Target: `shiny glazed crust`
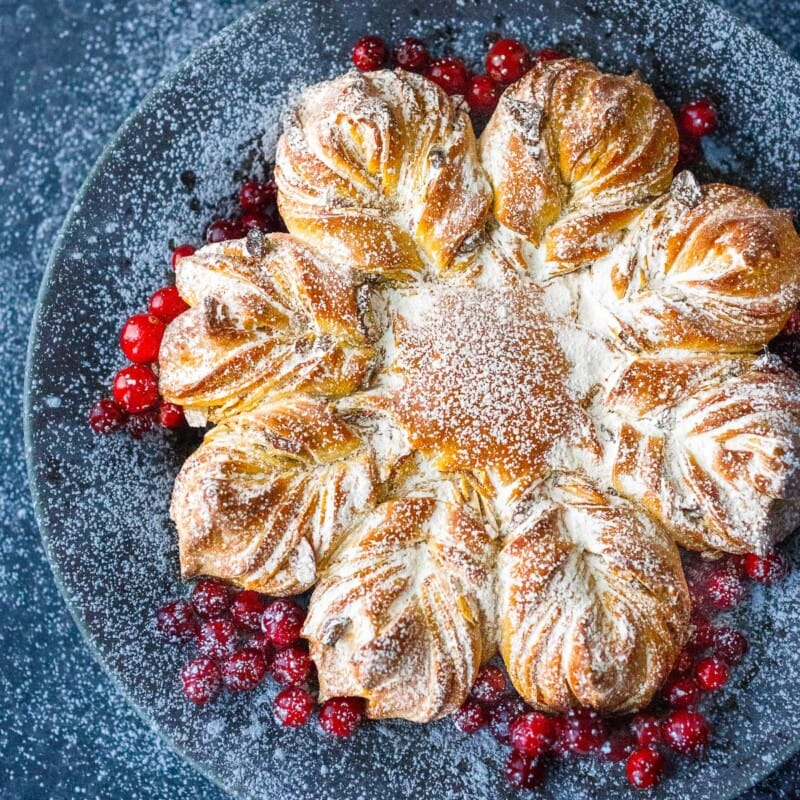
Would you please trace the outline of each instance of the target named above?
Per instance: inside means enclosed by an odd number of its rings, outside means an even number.
[[[689,172],[675,176],[677,134],[670,113],[638,77],[607,76],[585,61],[568,59],[540,64],[505,92],[478,145],[465,110],[430,82],[403,71],[343,75],[305,90],[287,116],[276,157],[280,207],[290,232],[208,246],[177,264],[178,290],[192,308],[168,326],[160,354],[160,387],[166,399],[183,405],[192,424],[218,423],[178,475],[172,501],[184,575],[210,574],[272,594],[295,594],[314,586],[305,630],[319,674],[322,696],[364,696],[369,716],[428,721],[461,706],[480,665],[499,649],[516,689],[535,707],[554,712],[581,705],[619,714],[648,705],[690,635],[689,598],[676,545],[716,552],[765,552],[800,524],[800,379],[762,350],[800,299],[800,241],[788,217],[740,188],[699,185]]]

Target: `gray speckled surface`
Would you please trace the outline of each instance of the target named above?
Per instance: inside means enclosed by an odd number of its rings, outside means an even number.
[[[196,45],[243,12],[261,4],[252,0],[144,0],[122,3],[93,0],[54,0],[24,3],[0,1],[0,136],[0,184],[4,209],[0,238],[0,265],[8,298],[0,309],[0,351],[5,369],[0,392],[0,457],[5,468],[0,476],[3,536],[0,540],[0,605],[4,610],[0,633],[0,799],[7,800],[58,798],[214,798],[224,796],[175,756],[138,720],[87,652],[55,588],[39,543],[24,481],[20,402],[25,343],[36,291],[53,236],[87,170],[108,138],[151,86]],[[800,54],[800,2],[729,0],[723,4],[768,34],[797,58]],[[796,759],[749,798],[795,798],[800,790],[800,759]]]

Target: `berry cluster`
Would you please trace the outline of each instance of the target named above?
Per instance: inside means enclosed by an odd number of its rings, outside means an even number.
[[[532,52],[522,43],[514,39],[494,37],[485,59],[485,74],[472,74],[462,58],[449,56],[433,59],[423,41],[412,37],[406,38],[399,42],[392,52],[384,40],[376,35],[361,37],[352,50],[352,61],[357,68],[363,71],[370,71],[393,65],[409,71],[420,72],[450,95],[459,95],[464,97],[473,115],[480,119],[485,119],[493,112],[504,88],[519,79],[537,62],[567,57],[560,51],[548,48]]]
[[[110,434],[125,427],[137,439],[159,422],[164,428],[175,430],[185,427],[185,418],[181,406],[161,401],[158,390],[157,365],[159,349],[166,326],[188,308],[175,285],[171,284],[156,291],[150,299],[147,312],[133,315],[123,325],[119,339],[121,351],[131,363],[116,374],[112,384],[112,398],[103,398],[93,404],[89,413],[89,423],[97,434]],[[230,217],[215,220],[208,225],[205,236],[207,243],[213,243],[245,237],[249,230],[255,229],[266,233],[286,230],[277,208],[277,187],[273,178],[265,182],[250,181],[241,186],[238,198],[238,211]],[[174,270],[179,260],[195,253],[195,247],[190,244],[181,244],[172,250],[171,263]]]
[[[505,778],[516,789],[533,789],[545,779],[548,759],[593,756],[613,762],[625,761],[628,781],[638,789],[654,788],[666,772],[668,755],[700,758],[708,747],[712,730],[704,715],[697,709],[705,693],[716,691],[729,681],[732,668],[744,659],[749,645],[743,634],[728,625],[714,626],[708,615],[731,610],[747,594],[746,579],[769,585],[787,575],[788,561],[777,552],[764,557],[750,554],[709,563],[692,555],[687,557],[694,607],[692,636],[686,648],[681,652],[661,693],[649,709],[623,719],[605,719],[590,709],[576,709],[558,718],[532,710],[514,692],[501,667],[492,665],[482,667],[468,699],[452,717],[457,730],[471,735],[486,727],[499,742],[513,747],[505,765]]]
[[[216,699],[223,688],[233,692],[254,691],[269,675],[281,688],[273,702],[273,712],[276,720],[285,727],[300,727],[309,722],[316,706],[314,666],[301,633],[306,613],[302,606],[290,599],[271,599],[252,590],[237,591],[224,583],[211,579],[201,579],[194,586],[188,599],[177,599],[166,604],[156,613],[156,628],[165,638],[177,643],[194,643],[196,655],[184,665],[180,676],[183,692],[187,699],[198,705],[204,705]],[[318,717],[320,726],[326,733],[339,737],[350,736],[359,727],[364,715],[364,704],[360,698],[331,698],[320,706]]]

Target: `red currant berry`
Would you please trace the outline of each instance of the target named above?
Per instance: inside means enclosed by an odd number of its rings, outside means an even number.
[[[489,76],[483,75],[471,77],[469,87],[466,97],[467,102],[472,112],[478,115],[485,116],[489,116],[495,109],[499,100],[501,92],[501,88]]]
[[[191,604],[184,600],[175,600],[164,605],[156,613],[156,628],[161,635],[174,641],[190,641],[197,634],[197,624]]]
[[[247,647],[261,652],[266,661],[269,665],[274,654],[274,648],[267,635],[263,631],[258,631],[250,634],[247,640]]]
[[[726,662],[717,657],[710,657],[700,660],[695,668],[695,672],[699,686],[706,691],[714,691],[725,685],[729,679],[730,675],[730,669]]]
[[[161,425],[168,429],[175,430],[184,427],[186,423],[184,412],[181,406],[171,403],[162,403],[159,409],[159,420]]]
[[[191,601],[197,613],[203,618],[212,619],[225,615],[231,605],[231,591],[228,586],[214,579],[201,579],[194,585],[191,595]]]
[[[753,554],[747,554],[745,558],[745,570],[748,576],[754,581],[768,585],[784,579],[789,570],[789,562],[782,553],[776,551],[763,557]]]
[[[691,710],[678,710],[671,713],[662,724],[663,741],[675,751],[691,757],[698,757],[703,754],[708,744],[710,729],[707,721],[701,713]]]
[[[518,752],[512,751],[505,764],[504,775],[508,784],[516,790],[528,790],[533,789],[543,782],[545,775],[544,767],[538,761]]]
[[[236,650],[237,638],[235,626],[230,620],[220,619],[213,619],[205,622],[201,625],[197,636],[197,646],[201,655],[219,661],[225,659]]]
[[[232,219],[220,219],[211,223],[206,230],[206,241],[210,244],[243,238],[247,234],[240,221]]]
[[[717,655],[731,665],[735,665],[741,662],[748,650],[748,642],[744,635],[735,629],[726,626],[719,628],[716,632],[715,637],[714,648]]]
[[[269,604],[262,615],[261,622],[262,629],[269,637],[271,642],[279,647],[285,647],[295,643],[300,637],[306,614],[304,610],[293,601],[286,599],[278,599]]]
[[[230,612],[233,619],[241,626],[255,630],[261,629],[261,619],[267,606],[267,602],[263,595],[255,591],[249,590],[244,590],[237,594],[230,606]]]
[[[637,750],[629,756],[626,766],[626,772],[628,780],[633,787],[641,789],[647,789],[655,787],[660,781],[665,771],[665,759],[662,753],[653,748],[646,747]]]
[[[205,704],[217,697],[221,687],[221,679],[218,667],[210,658],[199,658],[190,661],[184,666],[181,672],[182,689],[185,696],[192,702],[199,705]]]
[[[549,749],[555,741],[557,732],[552,718],[538,712],[530,712],[521,715],[511,723],[509,730],[510,743],[514,749],[521,753],[535,758],[541,755]]]
[[[271,217],[262,211],[246,211],[242,216],[240,221],[245,231],[256,230],[265,233],[275,230],[275,226]]]
[[[270,203],[274,203],[277,197],[277,183],[273,180],[263,183],[254,181],[243,184],[240,190],[239,196],[239,200],[241,208],[246,211],[259,209]]]
[[[352,697],[341,697],[328,699],[321,707],[319,714],[319,723],[323,730],[330,735],[341,737],[348,737],[355,733],[363,719],[365,711],[365,704],[362,698]]]
[[[693,656],[690,650],[684,648],[678,655],[673,666],[673,673],[685,673],[692,669],[694,661]]]
[[[149,367],[137,364],[124,368],[117,373],[114,379],[112,388],[115,400],[124,410],[132,414],[138,414],[154,407],[158,401],[158,385],[156,377]]]
[[[413,37],[407,37],[400,42],[396,47],[394,51],[394,59],[397,66],[408,71],[418,72],[423,70],[428,64],[430,60],[429,52],[423,41]]]
[[[635,715],[631,721],[630,726],[632,731],[636,737],[637,742],[641,747],[645,747],[662,742],[661,724],[658,718],[653,714],[644,712]]]
[[[481,702],[490,705],[496,704],[507,694],[508,688],[506,678],[503,672],[499,667],[492,665],[484,665],[480,669],[470,692],[472,697]]]
[[[125,323],[120,334],[120,347],[127,358],[131,361],[138,364],[147,364],[156,361],[165,328],[164,321],[151,314],[138,314],[129,318]]]
[[[502,699],[489,709],[489,727],[495,739],[503,744],[507,744],[510,740],[510,727],[514,720],[526,711],[526,707],[523,701],[518,697],[514,696],[510,696]]]
[[[168,286],[157,290],[152,296],[149,303],[149,310],[150,314],[156,317],[166,324],[171,322],[190,307],[181,297],[176,286]]]
[[[533,63],[530,53],[525,45],[515,39],[506,38],[496,41],[489,50],[486,59],[486,71],[489,77],[498,83],[504,85],[511,84],[523,76],[531,67]]]
[[[175,269],[180,259],[193,255],[197,251],[194,246],[188,244],[184,244],[175,248],[172,252],[172,256],[171,261],[173,269]]]
[[[678,123],[681,130],[687,134],[699,138],[713,133],[717,126],[717,112],[712,103],[706,99],[699,99],[684,104],[679,111]]]
[[[141,439],[143,435],[152,430],[155,424],[158,415],[155,409],[151,409],[147,411],[130,415],[127,422],[127,432],[135,439]]]
[[[637,739],[633,732],[629,730],[622,729],[612,732],[609,738],[601,747],[599,752],[603,758],[613,763],[624,761],[637,749]]]
[[[554,48],[544,48],[535,52],[533,58],[534,58],[534,62],[539,63],[556,60],[561,60],[569,57],[568,55],[562,51]]]
[[[489,719],[489,715],[485,708],[477,701],[472,698],[468,698],[462,706],[453,715],[453,721],[456,728],[462,732],[471,735],[487,725]]]
[[[679,674],[670,677],[665,684],[662,690],[662,696],[665,702],[672,708],[686,708],[694,706],[698,704],[700,699],[700,691],[696,679],[690,675],[683,675]]]
[[[226,687],[234,691],[249,691],[255,689],[263,680],[267,671],[267,665],[262,653],[255,649],[242,649],[232,654],[222,662],[220,669],[222,680]]]
[[[115,401],[108,399],[101,399],[93,404],[89,412],[89,423],[94,432],[100,434],[109,434],[118,430],[124,425],[127,417],[126,413]]]
[[[351,57],[354,65],[361,71],[370,71],[379,70],[386,62],[388,53],[386,45],[382,38],[372,35],[361,37],[352,49]]]
[[[745,594],[745,588],[736,574],[730,570],[722,569],[709,577],[706,583],[706,594],[711,605],[715,608],[721,610],[729,610],[735,607],[743,598]]]
[[[599,751],[608,738],[608,730],[605,722],[595,710],[581,708],[571,710],[566,716],[566,724],[562,730],[561,735],[566,749],[575,754],[584,755]]]
[[[285,686],[302,684],[308,679],[312,664],[309,654],[299,647],[290,646],[274,654],[270,668],[270,672],[274,680],[279,684]]]
[[[694,613],[692,617],[693,631],[688,644],[689,648],[693,650],[703,650],[713,645],[715,638],[716,632],[713,626],[705,616],[699,613]]]
[[[314,706],[314,701],[311,695],[300,687],[292,686],[284,689],[276,696],[273,702],[273,709],[277,722],[286,727],[299,727],[307,724],[312,714]]]
[[[797,336],[800,332],[800,309],[795,309],[787,319],[785,325],[781,331],[781,335],[788,336]]]
[[[449,95],[466,95],[470,85],[470,73],[463,61],[453,57],[447,57],[432,62],[424,71],[425,77],[435,83]]]

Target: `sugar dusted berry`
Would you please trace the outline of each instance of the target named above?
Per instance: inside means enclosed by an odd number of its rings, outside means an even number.
[[[515,696],[506,696],[489,709],[489,726],[493,736],[497,741],[506,744],[510,741],[510,727],[514,720],[526,711],[526,707],[523,701],[519,698]]]
[[[470,84],[470,72],[462,60],[454,57],[447,57],[432,62],[425,70],[424,75],[443,89],[447,94],[467,96]]]
[[[181,678],[183,693],[190,701],[198,705],[206,704],[216,698],[219,693],[222,683],[219,669],[213,661],[205,656],[190,661],[184,666],[181,672]]]
[[[157,290],[152,296],[149,303],[149,310],[150,314],[161,320],[163,323],[168,324],[189,308],[188,304],[182,299],[176,286],[168,286]]]
[[[467,102],[472,112],[481,116],[488,116],[495,110],[501,94],[501,88],[493,79],[486,75],[480,75],[471,77],[468,91],[466,97]]]
[[[163,320],[152,314],[136,314],[128,319],[121,330],[119,342],[123,353],[132,362],[138,364],[148,364],[157,360],[159,350],[165,327]]]
[[[273,179],[265,183],[254,181],[247,182],[240,187],[239,199],[240,205],[243,211],[256,210],[260,209],[270,203],[274,203],[277,197],[277,184]]]
[[[717,111],[709,99],[699,99],[688,102],[681,107],[678,117],[678,123],[681,130],[687,134],[699,138],[713,133],[717,126]]]
[[[379,70],[387,60],[388,52],[386,44],[382,38],[374,35],[361,37],[352,49],[351,57],[354,65],[361,71],[370,71]]]
[[[176,430],[185,426],[186,422],[184,412],[181,406],[171,403],[162,403],[159,408],[159,421],[162,426],[167,429]]]
[[[456,711],[452,715],[453,722],[456,728],[462,732],[471,735],[486,726],[489,720],[489,714],[484,706],[473,698],[467,698],[464,704]]]
[[[277,599],[268,605],[263,614],[261,620],[262,629],[269,637],[273,644],[279,647],[285,647],[295,643],[300,637],[306,614],[304,610],[296,603],[288,599]]]
[[[647,747],[636,750],[629,756],[626,766],[626,773],[629,783],[637,789],[649,789],[655,787],[660,781],[664,774],[666,761],[663,754],[654,748]]]
[[[89,422],[92,429],[95,433],[102,434],[109,434],[118,430],[123,427],[127,418],[126,412],[114,401],[110,399],[102,399],[95,402],[91,407],[89,413]]]
[[[721,610],[729,610],[735,607],[743,598],[745,594],[745,588],[737,575],[731,570],[723,569],[712,574],[706,581],[706,594],[711,605],[715,608]]]
[[[262,616],[267,606],[267,601],[263,595],[255,591],[249,590],[243,590],[236,595],[231,604],[230,609],[231,616],[238,625],[254,630],[260,629]]]
[[[713,656],[700,660],[695,667],[695,672],[698,684],[704,691],[714,691],[720,688],[726,684],[730,677],[730,669],[727,663],[719,657]]]
[[[300,687],[292,686],[284,689],[276,696],[273,702],[273,709],[277,722],[286,727],[300,727],[308,723],[311,717],[314,706],[314,700],[308,692]]]
[[[511,752],[505,764],[504,771],[505,778],[509,785],[517,790],[532,790],[542,783],[545,777],[544,766],[535,759],[515,751]]]
[[[193,608],[188,601],[179,599],[167,603],[158,610],[156,616],[156,627],[160,634],[171,640],[184,642],[192,640],[196,634],[198,627]]]
[[[679,674],[669,677],[662,690],[662,696],[665,702],[672,708],[686,708],[694,706],[698,704],[700,700],[700,690],[697,682],[692,675]]]
[[[489,664],[481,667],[470,692],[471,696],[483,703],[491,705],[500,701],[508,693],[508,687],[506,678],[503,672],[499,667]]]
[[[338,697],[327,700],[321,707],[319,713],[319,723],[323,730],[330,735],[338,737],[347,737],[354,734],[364,718],[365,704],[362,698],[352,697]]]
[[[570,710],[566,717],[566,724],[560,733],[566,747],[570,752],[581,755],[598,752],[608,738],[608,729],[605,722],[595,710],[583,708]]]
[[[396,47],[394,51],[394,59],[397,66],[408,71],[418,72],[424,69],[428,65],[430,58],[428,49],[424,42],[419,39],[412,37],[407,37],[400,42]]]
[[[768,585],[782,580],[789,571],[789,562],[782,553],[776,551],[765,556],[759,556],[755,554],[747,554],[744,562],[746,574],[754,581]]]
[[[305,650],[295,646],[290,646],[275,653],[270,666],[270,673],[277,683],[284,686],[303,684],[308,679],[312,666],[311,658]]]
[[[225,686],[234,691],[250,691],[256,688],[263,680],[267,672],[267,665],[263,654],[255,649],[246,648],[233,653],[222,662],[220,669],[222,680]]]
[[[614,730],[598,751],[601,756],[608,761],[615,763],[626,760],[637,747],[637,737],[631,730],[623,728],[622,729]]]
[[[210,619],[221,617],[228,611],[231,601],[231,589],[225,584],[212,578],[205,578],[197,581],[192,590],[191,601],[197,613],[203,618]]]
[[[678,710],[671,713],[664,721],[662,725],[663,741],[672,749],[684,755],[697,758],[702,755],[707,747],[710,733],[708,722],[702,714],[693,710]]]
[[[532,757],[538,757],[547,751],[555,741],[557,732],[552,718],[538,712],[529,712],[518,717],[510,724],[509,735],[511,746],[519,752]]]
[[[534,53],[533,58],[534,62],[538,63],[557,60],[561,60],[567,58],[567,54],[560,50],[555,48],[542,48]]]
[[[231,219],[220,219],[211,223],[208,227],[206,233],[206,241],[210,244],[243,238],[246,234],[246,232],[239,220]]]
[[[136,414],[147,411],[155,406],[158,401],[158,382],[152,370],[148,366],[134,364],[119,371],[114,378],[113,387],[113,393],[116,401],[127,413]]]
[[[642,747],[645,747],[662,742],[661,726],[661,722],[655,714],[644,712],[640,712],[633,717],[630,724],[630,728],[635,735],[638,744]]]
[[[524,75],[532,66],[533,60],[527,47],[516,39],[504,38],[495,42],[489,50],[486,59],[486,74],[499,84],[506,85],[513,83]]]
[[[196,251],[195,247],[189,244],[184,244],[176,247],[172,252],[171,262],[173,270],[175,269],[179,260],[182,258],[193,255]]]
[[[728,626],[723,626],[717,630],[715,634],[714,649],[717,655],[731,665],[735,665],[741,662],[748,650],[748,643],[746,637],[740,632]]]
[[[237,642],[237,634],[234,624],[228,619],[214,619],[203,622],[199,629],[197,637],[197,646],[200,654],[217,661],[221,661],[230,655],[236,650]]]

